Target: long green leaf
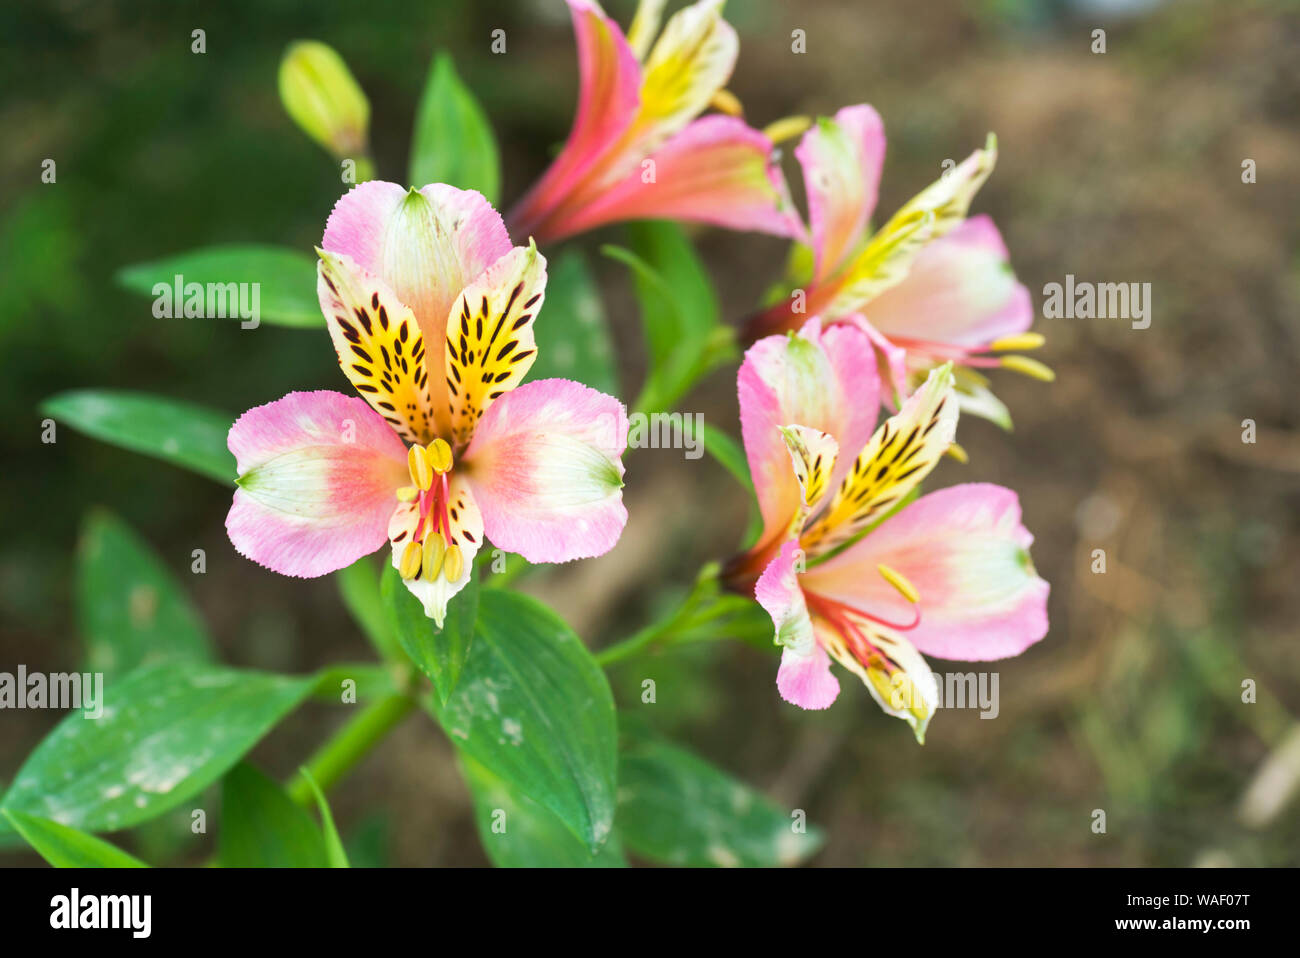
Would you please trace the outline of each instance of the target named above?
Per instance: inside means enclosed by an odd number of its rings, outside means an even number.
[[[80,632],[86,647],[86,669],[103,673],[108,681],[138,666],[172,658],[202,661],[210,659],[210,642],[207,631],[185,593],[163,562],[124,522],[104,510],[94,510],[86,518],[78,552],[77,607]]]
[[[308,784],[314,796],[321,819],[321,824],[328,865],[332,868],[350,868],[350,863],[336,827],[332,813],[324,793],[308,769],[302,767],[300,772]]]
[[[505,590],[484,590],[480,597],[476,634],[458,690],[445,705],[430,701],[432,711],[455,746],[505,782],[512,792],[526,797],[549,810],[594,852],[609,837],[614,814],[617,728],[611,692],[605,676],[581,641],[558,616],[535,599]]]
[[[235,458],[226,447],[227,435],[234,420],[231,415],[197,405],[142,393],[112,390],[76,390],[58,394],[42,402],[41,411],[60,425],[65,425],[102,441],[166,461],[232,486],[236,476]]]
[[[545,302],[534,326],[537,358],[527,378],[532,381],[549,378],[562,378],[577,381],[610,395],[620,395],[613,348],[604,308],[597,285],[580,251],[568,248],[549,263]]]
[[[128,290],[150,296],[170,295],[172,302],[172,316],[183,316],[184,301],[175,303],[176,276],[181,277],[183,295],[188,296],[184,286],[199,284],[207,291],[208,284],[257,284],[259,322],[301,328],[324,327],[324,320],[316,295],[316,259],[305,251],[268,245],[236,244],[196,249],[157,260],[123,267],[116,275],[118,283]],[[225,317],[238,320],[237,310],[227,308]],[[163,295],[164,285],[173,291]],[[245,296],[251,296],[251,287]]]
[[[0,809],[0,813],[20,836],[48,863],[57,868],[141,868],[148,867],[145,863],[107,842],[87,833],[50,820],[7,809]]]
[[[26,760],[0,803],[0,807],[25,812],[89,831],[112,831],[137,825],[183,803],[217,780],[313,690],[314,677],[288,677],[185,661],[168,661],[138,669],[106,687],[102,717],[88,721],[79,711],[62,720]]]
[[[797,810],[783,810],[749,787],[695,755],[643,731],[629,731],[621,753],[618,831],[628,849],[652,861],[683,866],[769,866],[797,864],[814,854],[823,842],[819,830],[809,827],[803,832]]]
[[[453,693],[460,679],[472,646],[479,603],[479,587],[477,570],[472,571],[468,584],[449,603],[443,629],[438,629],[433,620],[427,616],[421,603],[404,585],[397,570],[387,563],[381,581],[381,593],[389,627],[413,664],[434,683],[440,702],[444,704]]]
[[[281,786],[253,766],[241,761],[222,780],[220,829],[218,835],[218,863],[224,867],[324,867],[327,863],[326,845],[315,823],[307,811],[292,801]]]
[[[478,190],[495,206],[498,196],[500,179],[498,149],[492,130],[482,109],[458,76],[450,56],[439,52],[434,59],[418,109],[409,168],[409,181],[417,187],[432,183],[446,183],[462,189]]]
[[[461,767],[473,799],[476,823],[482,844],[489,859],[498,867],[621,867],[626,865],[616,836],[612,837],[593,855],[586,845],[575,837],[552,812],[514,791],[500,778],[467,756],[461,755]]]

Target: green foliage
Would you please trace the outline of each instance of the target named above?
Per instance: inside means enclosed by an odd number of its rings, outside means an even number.
[[[534,326],[537,358],[528,376],[529,381],[550,378],[570,379],[611,395],[620,395],[613,348],[605,312],[599,289],[582,254],[578,250],[568,249],[549,262],[545,302]]]
[[[618,831],[628,849],[655,862],[691,866],[772,866],[797,864],[814,854],[823,842],[819,831],[809,827],[805,833],[796,832],[797,816],[782,809],[751,788],[684,749],[661,740],[629,723],[620,757]]]
[[[232,486],[236,477],[235,459],[226,447],[226,438],[235,417],[202,406],[136,392],[109,390],[75,390],[57,394],[41,404],[41,412],[55,421],[100,440],[180,466]]]
[[[606,255],[627,265],[632,272],[649,359],[649,372],[633,409],[642,412],[669,411],[688,390],[713,368],[735,356],[732,330],[719,323],[719,306],[709,278],[681,227],[665,222],[641,222],[628,225],[630,250],[608,245],[602,248]]]
[[[117,281],[126,290],[153,297],[156,284],[174,288],[176,277],[181,276],[184,284],[198,283],[206,289],[208,284],[259,284],[259,322],[291,327],[324,329],[325,325],[316,295],[316,258],[307,252],[264,244],[239,244],[207,247],[124,267],[116,275]],[[182,315],[183,302],[173,302],[173,316]],[[227,317],[237,319],[236,310],[226,309]]]
[[[552,812],[509,787],[506,782],[466,755],[461,755],[461,769],[472,796],[476,823],[483,847],[490,860],[499,867],[621,867],[626,864],[616,835],[611,837],[594,855]]]
[[[103,840],[79,830],[53,821],[9,809],[0,809],[0,814],[25,841],[51,865],[58,868],[139,868],[148,867],[145,863]]]
[[[210,641],[205,626],[170,571],[143,541],[123,521],[99,509],[87,515],[78,552],[77,607],[80,632],[86,648],[86,670],[103,673],[108,681],[138,666],[172,658],[202,661],[210,659]]]
[[[441,704],[445,704],[456,688],[468,658],[475,633],[475,623],[479,602],[479,583],[477,570],[472,570],[469,582],[449,603],[443,627],[439,629],[427,615],[421,603],[404,585],[397,570],[387,563],[382,578],[381,592],[389,629],[413,664],[433,682]]]
[[[332,868],[346,868],[350,867],[347,855],[336,827],[333,816],[323,791],[306,767],[299,770],[312,791],[321,820],[328,865]]]
[[[447,183],[462,189],[478,190],[495,206],[498,200],[500,177],[498,150],[493,132],[482,109],[472,94],[461,82],[449,55],[441,52],[435,56],[418,109],[408,175],[411,185],[419,187],[432,183]]]
[[[101,717],[89,722],[79,711],[64,718],[27,759],[0,803],[0,808],[25,812],[91,831],[113,831],[147,821],[182,803],[216,781],[310,693],[315,681],[312,677],[294,678],[177,659],[139,668],[113,683]]]
[[[308,812],[290,799],[282,787],[251,765],[241,762],[223,777],[221,792],[221,819],[218,837],[218,864],[224,867],[323,867],[328,862],[325,841]]]
[[[601,668],[566,623],[535,599],[503,590],[482,591],[475,637],[458,689],[445,704],[430,699],[431,710],[454,745],[505,783],[512,793],[528,798],[551,812],[594,853],[608,839],[614,818],[617,729],[612,694]]]

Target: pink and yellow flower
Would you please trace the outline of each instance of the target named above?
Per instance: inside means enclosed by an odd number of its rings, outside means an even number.
[[[450,598],[466,585],[484,538],[533,562],[560,562],[603,554],[615,544],[627,520],[621,494],[626,413],[618,400],[568,380],[550,379],[519,385],[537,357],[532,326],[545,298],[546,262],[533,245],[513,248],[500,217],[480,194],[437,184],[409,190],[375,180],[354,188],[337,203],[327,223],[318,257],[318,296],[342,370],[361,398],[330,391],[296,392],[247,412],[232,425],[228,443],[238,462],[238,487],[226,526],[239,553],[286,576],[315,577],[344,567],[390,542],[393,566],[440,626]]]
[[[814,123],[794,152],[802,167],[809,207],[809,246],[792,284],[798,288],[748,323],[748,339],[799,328],[809,315],[856,325],[869,336],[885,361],[891,408],[937,365],[953,361],[962,409],[1010,425],[1005,409],[988,390],[980,368],[1004,366],[1047,380],[1051,370],[1028,357],[988,355],[1041,346],[1042,336],[1027,332],[1034,318],[1029,291],[1014,277],[1002,238],[989,216],[966,217],[971,201],[996,164],[994,138],[908,202],[876,232],[869,232],[885,153],[883,122],[869,105],[855,105]]]
[[[724,0],[700,0],[672,15],[652,46],[661,18],[664,0],[642,0],[628,38],[594,0],[568,0],[577,40],[580,76],[578,111],[563,151],[510,214],[510,228],[517,235],[531,235],[543,244],[619,220],[658,218],[701,222],[792,237],[801,231],[769,138],[732,114],[699,115],[713,103],[734,103],[724,89],[739,54],[736,32],[720,15]]]
[[[992,484],[962,484],[910,500],[916,489],[953,442],[958,414],[950,363],[934,369],[898,412],[875,429],[879,390],[872,340],[855,325],[826,325],[814,317],[797,333],[763,338],[747,352],[738,380],[743,439],[765,527],[757,546],[731,563],[726,575],[732,587],[753,592],[775,623],[777,643],[784,647],[776,684],[783,699],[806,709],[827,708],[840,692],[830,659],[860,677],[885,712],[908,721],[920,740],[936,707],[938,690],[923,655],[976,662],[1017,655],[1046,635],[1048,584],[1037,575],[1027,552],[1033,538],[1023,525],[1016,493]]]

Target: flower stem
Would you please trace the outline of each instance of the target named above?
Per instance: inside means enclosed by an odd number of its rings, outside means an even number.
[[[596,662],[605,668],[640,653],[662,639],[708,621],[713,617],[713,613],[707,606],[700,612],[700,606],[718,595],[717,579],[718,567],[716,563],[710,563],[701,570],[691,591],[682,605],[657,622],[652,623],[625,639],[601,650],[595,654]]]
[[[405,694],[389,694],[367,705],[316,752],[306,764],[306,768],[324,791],[346,776],[364,756],[414,709],[416,703],[413,698]],[[287,786],[288,795],[297,805],[308,806],[313,802],[313,793],[308,780],[299,773]]]

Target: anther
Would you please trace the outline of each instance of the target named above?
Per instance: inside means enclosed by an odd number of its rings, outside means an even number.
[[[1051,382],[1055,380],[1056,376],[1053,370],[1044,364],[1031,358],[1019,355],[1009,355],[1001,358],[1000,365],[1035,379],[1046,382]]]
[[[433,480],[433,471],[423,448],[418,445],[412,445],[408,451],[408,465],[410,476],[414,484],[422,491],[426,491],[431,487]]]
[[[764,128],[762,132],[775,145],[791,140],[802,135],[812,124],[812,119],[807,116],[792,116],[775,121]]]
[[[421,577],[431,582],[435,579],[442,568],[446,551],[446,545],[440,533],[430,532],[425,538],[422,549],[422,562]]]
[[[993,352],[1030,351],[1039,348],[1045,344],[1045,336],[1039,333],[1027,332],[995,339],[988,347]]]
[[[438,474],[445,474],[452,468],[453,460],[451,447],[445,440],[439,437],[434,439],[426,448],[426,456],[430,467]]]
[[[459,545],[451,544],[446,549],[443,564],[443,573],[449,583],[456,583],[460,578],[464,569],[464,559]]]
[[[878,564],[877,569],[881,576],[892,586],[910,603],[914,604],[919,602],[920,597],[918,592],[911,582],[901,573],[884,564]]]
[[[407,543],[403,551],[400,562],[399,572],[404,581],[416,578],[420,572],[421,560],[421,547],[419,543],[413,541]]]
[[[725,89],[720,89],[711,97],[710,106],[727,115],[738,117],[743,115],[743,107],[740,100],[730,91]]]

